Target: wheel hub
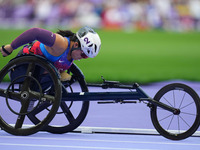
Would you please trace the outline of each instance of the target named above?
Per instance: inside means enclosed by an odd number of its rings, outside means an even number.
[[[23,91],[21,94],[21,98],[25,100],[27,100],[29,97],[29,92],[27,91]]]
[[[173,113],[175,115],[179,115],[180,113],[180,109],[176,109]]]

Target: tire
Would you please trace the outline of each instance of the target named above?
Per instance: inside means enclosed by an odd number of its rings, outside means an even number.
[[[15,58],[8,63],[0,72],[0,125],[2,129],[11,134],[16,135],[30,135],[35,133],[41,130],[44,126],[48,125],[50,121],[54,118],[59,107],[61,99],[61,84],[54,67],[43,58],[38,56],[28,55],[24,55]],[[52,95],[43,94],[42,90],[42,86],[37,78],[45,73],[44,72],[49,74],[49,76],[55,89]],[[40,115],[41,119],[37,124],[33,124],[28,118],[28,114],[32,113],[39,107],[44,106],[45,103],[52,106],[47,114],[43,115],[42,111],[37,115]],[[10,75],[10,79],[6,78]],[[3,82],[6,81],[7,83]]]
[[[61,134],[73,131],[75,129],[83,122],[88,112],[89,106],[89,101],[82,101],[70,102],[62,101],[61,99],[61,103],[57,113],[53,120],[48,125],[43,128],[44,131],[48,131],[48,132],[57,134]],[[80,92],[88,92],[88,89],[82,73],[78,67],[74,64],[70,67],[70,72],[72,77],[71,81],[63,82],[63,98],[66,93]],[[37,124],[40,121],[36,114],[30,112],[29,117],[33,123]]]
[[[151,119],[154,126],[157,131],[163,136],[169,139],[174,140],[181,140],[187,138],[193,134],[198,129],[200,122],[200,104],[199,97],[193,89],[183,84],[175,83],[174,84],[170,84],[166,86],[159,90],[157,94],[155,95],[154,100],[161,102],[172,107],[180,109],[180,114],[175,115],[173,113],[158,107],[159,106],[153,106],[151,110]]]

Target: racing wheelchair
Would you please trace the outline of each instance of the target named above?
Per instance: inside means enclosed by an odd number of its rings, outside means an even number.
[[[192,135],[198,128],[200,124],[200,102],[199,97],[193,89],[186,85],[178,83],[168,84],[158,91],[154,98],[148,96],[137,83],[130,85],[125,85],[121,84],[117,81],[108,81],[104,79],[102,84],[86,84],[83,73],[74,63],[67,72],[71,75],[71,79],[64,81],[60,81],[60,75],[55,67],[43,57],[35,55],[21,55],[9,61],[9,62],[0,72],[0,128],[13,135],[30,135],[40,131],[45,131],[58,134],[70,132],[77,128],[84,120],[88,112],[90,101],[98,101],[101,103],[135,103],[136,101],[143,102],[150,108],[151,120],[156,130],[163,136],[169,139],[176,140],[182,140]],[[88,92],[88,86],[102,87],[103,89],[112,88],[126,89],[131,90],[126,92]]]

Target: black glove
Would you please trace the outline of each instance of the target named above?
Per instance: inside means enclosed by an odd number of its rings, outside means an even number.
[[[2,51],[6,53],[8,55],[12,54],[5,49],[5,45],[2,46]],[[2,53],[3,57],[6,57],[3,55]]]

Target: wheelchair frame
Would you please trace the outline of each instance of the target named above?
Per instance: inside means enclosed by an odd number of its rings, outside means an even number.
[[[70,132],[81,124],[87,114],[87,110],[89,107],[89,101],[101,101],[98,103],[136,103],[136,100],[146,102],[148,107],[151,109],[151,118],[154,126],[159,133],[163,136],[169,139],[175,140],[179,140],[184,139],[192,135],[198,128],[200,124],[200,104],[199,97],[193,89],[183,84],[176,83],[167,85],[158,91],[154,98],[149,97],[136,82],[132,85],[123,85],[116,81],[108,81],[104,79],[102,84],[86,84],[83,73],[81,71],[77,66],[72,66],[73,73],[72,80],[61,83],[59,79],[60,77],[58,72],[53,65],[44,58],[40,56],[32,55],[24,55],[13,59],[1,70],[0,75],[1,75],[0,80],[1,78],[0,85],[3,80],[3,78],[17,66],[24,63],[29,64],[25,75],[20,76],[16,78],[10,84],[7,89],[0,89],[0,96],[6,99],[6,103],[11,112],[18,116],[17,122],[14,127],[9,125],[5,120],[0,113],[0,125],[2,129],[12,134],[17,135],[29,135],[45,129],[54,117],[55,117],[58,110],[59,106],[63,108],[63,112],[66,116],[68,115],[73,117],[69,122],[69,126],[61,127],[53,127],[46,131],[54,133],[61,133]],[[173,116],[177,116],[179,117],[182,112],[181,107],[177,107],[161,102],[161,98],[167,93],[171,91],[176,91],[178,90],[185,93],[184,98],[186,94],[192,98],[192,103],[187,106],[194,104],[196,111],[192,112],[194,117],[193,123],[183,132],[178,128],[178,132],[172,132],[167,129],[163,128],[158,117],[158,108],[161,108],[167,112],[170,112]],[[47,70],[51,76],[54,84],[54,94],[42,93],[42,88],[41,84],[38,80],[34,75],[35,67],[37,65],[42,68]],[[76,102],[78,101],[84,102],[83,103],[80,113],[80,115],[75,119],[70,111],[70,107],[63,103],[68,102]],[[129,89],[131,92],[88,92],[87,86],[100,87],[104,89],[110,88]],[[64,88],[68,87],[76,81],[80,82],[82,90],[81,92],[74,92],[70,93]],[[16,113],[16,112],[12,110],[8,103],[8,99],[16,100],[21,103],[20,112]],[[50,106],[52,107],[42,121],[34,118],[35,112],[39,112],[45,109]],[[25,116],[28,116],[35,125],[29,128],[23,128],[23,125]],[[28,111],[28,107],[32,99],[38,99],[38,105],[36,105],[32,111]],[[11,88],[16,84],[15,82],[19,79],[24,79],[20,86],[23,87],[17,91]],[[31,89],[31,83],[29,82],[33,82],[35,81],[38,87],[39,91],[35,91]],[[184,99],[182,98],[182,104]],[[82,112],[84,114],[81,116]]]

